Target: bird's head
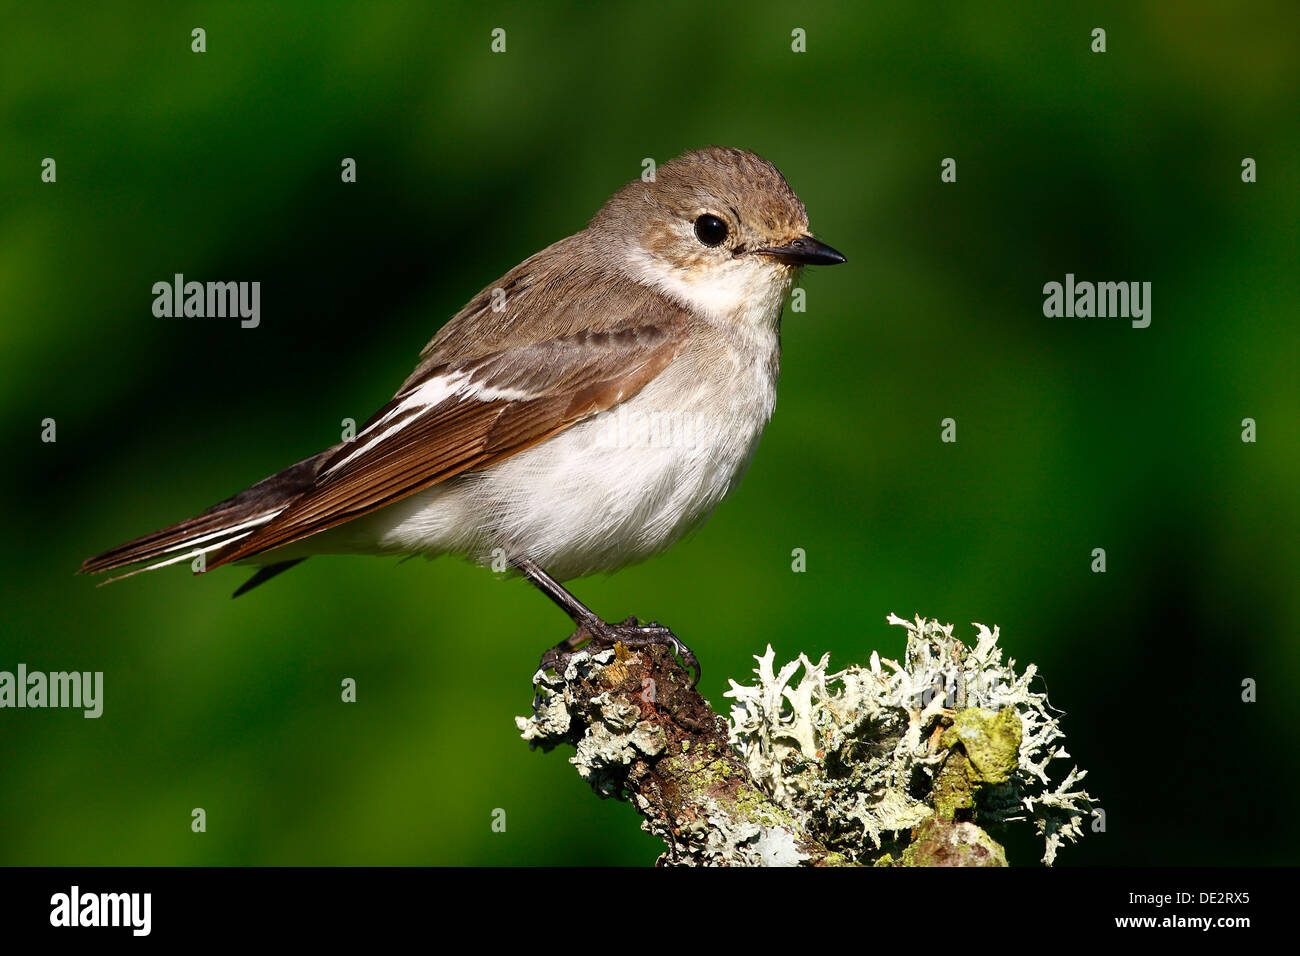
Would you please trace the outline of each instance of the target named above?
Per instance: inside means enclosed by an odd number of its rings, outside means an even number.
[[[721,320],[775,321],[781,301],[803,265],[839,265],[846,257],[811,236],[804,205],[775,166],[751,152],[735,148],[713,147],[686,153],[657,168],[653,181],[634,180],[617,192],[593,218],[590,229],[597,240],[615,250],[613,260],[635,280],[654,287],[683,304]]]

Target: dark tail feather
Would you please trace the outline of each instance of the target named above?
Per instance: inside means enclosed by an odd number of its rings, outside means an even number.
[[[196,516],[124,544],[86,560],[77,573],[97,573],[163,559],[171,562],[192,556],[200,550],[207,552],[244,536],[267,521],[312,486],[321,464],[334,452],[332,448],[300,462],[256,484]]]
[[[232,597],[237,598],[307,559],[304,557],[280,562],[263,566],[249,579],[233,593]]]
[[[182,553],[192,544],[196,546],[220,542],[232,532],[222,533],[255,516],[250,514],[206,513],[199,515],[124,544],[84,561],[77,572],[90,574],[117,569]]]

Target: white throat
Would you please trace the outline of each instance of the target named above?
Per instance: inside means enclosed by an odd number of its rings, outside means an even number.
[[[657,258],[640,246],[635,246],[630,255],[630,270],[635,278],[659,291],[684,307],[716,322],[748,327],[756,331],[776,329],[784,299],[793,282],[792,270],[766,259],[755,256],[743,256],[706,269],[682,269]]]

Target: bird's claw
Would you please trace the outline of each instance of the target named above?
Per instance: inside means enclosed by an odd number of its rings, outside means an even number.
[[[642,626],[633,616],[618,624],[596,621],[584,623],[568,638],[549,650],[543,656],[539,667],[544,670],[554,668],[561,672],[569,659],[580,647],[589,642],[596,648],[605,649],[620,643],[632,648],[641,648],[657,645],[667,645],[693,675],[691,686],[697,686],[701,676],[701,669],[698,659],[692,650],[666,627],[654,622]]]

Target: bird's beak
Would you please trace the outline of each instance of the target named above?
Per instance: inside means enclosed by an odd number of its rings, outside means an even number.
[[[846,263],[846,257],[833,248],[810,236],[805,235],[780,246],[753,249],[754,253],[771,257],[791,265],[832,265]]]

